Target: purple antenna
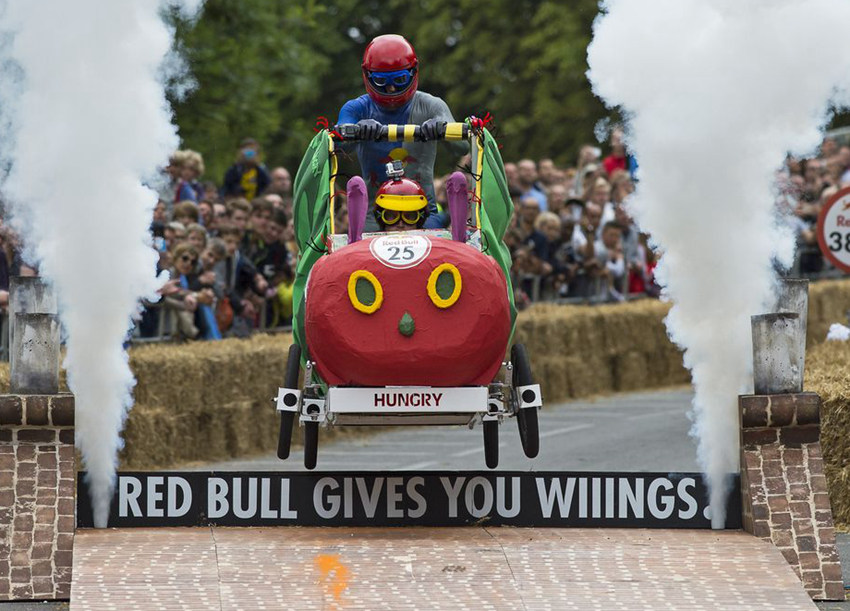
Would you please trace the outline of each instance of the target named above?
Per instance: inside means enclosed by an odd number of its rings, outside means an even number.
[[[364,179],[358,175],[350,179],[347,184],[347,197],[348,219],[349,224],[348,231],[348,238],[349,244],[359,241],[362,237],[368,206],[368,192]]]
[[[446,184],[449,214],[450,214],[452,235],[453,240],[465,243],[467,238],[466,228],[468,215],[468,206],[469,202],[467,181],[463,173],[456,171],[447,179]]]

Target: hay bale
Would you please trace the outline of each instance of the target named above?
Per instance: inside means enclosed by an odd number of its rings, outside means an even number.
[[[586,358],[579,355],[564,358],[564,363],[567,374],[568,387],[572,398],[585,397],[612,391],[611,373],[608,367],[599,358]]]
[[[809,284],[809,311],[807,331],[807,341],[809,346],[814,346],[824,342],[830,325],[834,323],[848,324],[847,313],[850,308],[850,279],[840,279],[836,280],[824,280]]]
[[[643,352],[639,350],[632,350],[625,353],[617,355],[613,358],[613,367],[614,389],[619,392],[640,389],[645,387],[649,378],[647,366],[647,355]]]
[[[544,400],[548,402],[565,400],[570,396],[569,392],[568,375],[562,358],[554,357],[546,357],[541,371],[535,373],[535,380],[541,384]]]
[[[120,456],[121,469],[154,469],[169,468],[181,463],[204,461],[215,461],[270,452],[277,446],[277,415],[265,405],[260,405],[252,401],[238,401],[220,405],[206,412],[194,414],[176,411],[165,408],[139,405],[132,411],[122,436],[125,440],[125,447]]]
[[[533,319],[524,313],[520,313],[516,321],[516,326],[513,339],[514,343],[522,343],[527,345],[532,341],[533,333]]]
[[[181,411],[196,412],[206,410],[207,406],[243,400],[248,396],[256,399],[273,397],[283,376],[287,350],[292,341],[290,335],[257,335],[247,339],[230,339],[217,342],[198,342],[194,343],[141,346],[130,351],[130,364],[138,380],[134,394],[136,402],[152,405],[168,405]]]
[[[850,525],[850,342],[825,342],[811,349],[807,353],[805,380],[805,389],[819,394],[822,400],[821,443],[825,470],[834,517],[836,522],[846,527]]]
[[[560,338],[557,330],[562,323],[555,316],[549,315],[537,315],[534,319],[535,334],[534,337],[534,351],[544,355],[548,358],[555,356],[561,353],[565,350],[565,346],[560,342]]]
[[[686,382],[689,378],[683,366],[680,351],[668,340],[663,321],[670,305],[647,299],[626,304],[602,306],[561,306],[553,304],[538,304],[521,313],[518,323],[529,350],[534,368],[560,377],[544,385],[547,402],[611,392],[620,389],[633,389]]]
[[[167,409],[142,406],[137,406],[128,420],[122,435],[126,444],[120,455],[120,469],[138,469],[161,468],[172,465],[179,461],[181,456],[197,447],[194,441],[196,433],[196,425],[184,416]]]
[[[131,350],[131,365],[138,378],[135,395],[137,404],[130,414],[125,432],[126,447],[122,455],[122,466],[139,465],[166,467],[175,463],[220,460],[271,451],[277,444],[278,416],[272,401],[282,380],[291,336],[256,335],[250,338],[176,345],[150,345]],[[161,425],[162,431],[151,431]]]
[[[278,417],[271,400],[281,382],[291,335],[257,335],[250,338],[180,344],[147,344],[130,349],[130,365],[138,382],[133,392],[136,404],[130,414],[124,434],[126,446],[121,456],[123,468],[165,468],[192,461],[221,460],[272,451],[276,444]],[[564,306],[540,303],[519,314],[514,340],[527,344],[536,380],[542,384],[546,403],[619,391],[686,384],[690,379],[678,348],[669,341],[663,322],[670,305],[650,299],[609,306]],[[810,286],[809,346],[821,343],[831,322],[846,322],[845,312],[850,306],[850,279],[815,283]],[[841,394],[831,390],[825,395],[824,449],[831,492],[849,489],[850,479],[850,456],[831,430],[848,430]],[[831,356],[809,356],[809,375],[826,368]],[[322,431],[322,438],[362,434],[362,429],[351,427]],[[0,363],[0,391],[9,391],[9,363]],[[850,499],[839,506],[843,522],[850,523]],[[298,444],[301,432],[297,432],[293,441]]]

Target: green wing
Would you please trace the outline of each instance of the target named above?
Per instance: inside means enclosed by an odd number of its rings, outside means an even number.
[[[323,130],[317,134],[311,142],[302,160],[295,178],[294,187],[293,210],[297,243],[299,247],[299,252],[303,253],[309,248],[308,244],[316,235],[327,219],[330,193],[330,157],[329,153],[330,139],[328,132]]]
[[[483,142],[481,146],[473,146],[472,168],[478,167],[478,159],[482,156],[481,187],[481,228],[484,252],[496,260],[502,269],[507,281],[511,312],[512,327],[515,322],[516,314],[511,278],[511,258],[509,250],[503,241],[514,208],[509,192],[503,164],[497,144],[486,128],[483,132]]]
[[[330,189],[331,161],[329,153],[330,139],[328,132],[323,130],[317,134],[311,142],[300,164],[294,183],[294,206],[293,210],[296,238],[299,250],[299,255],[293,289],[293,333],[295,341],[302,347],[302,358],[308,357],[304,331],[304,316],[305,288],[310,271],[315,263],[326,251],[324,240],[328,232]]]

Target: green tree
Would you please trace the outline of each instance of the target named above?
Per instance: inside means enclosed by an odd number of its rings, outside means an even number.
[[[572,162],[581,143],[592,140],[594,125],[607,113],[591,92],[586,77],[586,50],[597,9],[596,0],[565,2],[530,0],[419,0],[337,0],[332,3],[310,1],[282,3],[277,0],[208,0],[197,24],[177,24],[178,39],[198,87],[185,100],[172,102],[185,146],[204,152],[208,178],[219,182],[242,137],[253,136],[263,143],[268,163],[297,167],[318,116],[324,115],[333,123],[343,102],[364,92],[359,64],[366,42],[379,33],[401,33],[415,45],[421,64],[421,89],[445,98],[457,118],[489,111],[495,117],[497,134],[507,159],[552,157],[562,163]]]
[[[485,3],[475,0],[429,0],[421,4],[424,15],[409,15],[408,22],[412,30],[420,23],[414,42],[425,64],[422,77],[424,88],[444,97],[458,116],[490,112],[495,117],[504,156],[510,160],[530,155],[535,158],[552,157],[563,163],[572,162],[581,144],[592,138],[594,126],[606,113],[604,107],[592,94],[586,76],[586,48],[590,41],[592,22],[598,12],[596,0],[578,0],[571,3],[531,0],[495,0]],[[395,0],[394,7],[404,7],[402,0]]]

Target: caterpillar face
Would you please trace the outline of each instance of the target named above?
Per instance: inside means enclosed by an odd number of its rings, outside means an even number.
[[[308,285],[305,316],[306,339],[310,353],[322,378],[331,385],[381,386],[389,385],[425,385],[442,386],[485,385],[491,382],[502,362],[510,333],[510,312],[505,278],[496,261],[468,245],[443,239],[397,233],[356,242],[322,258],[312,268]]]

